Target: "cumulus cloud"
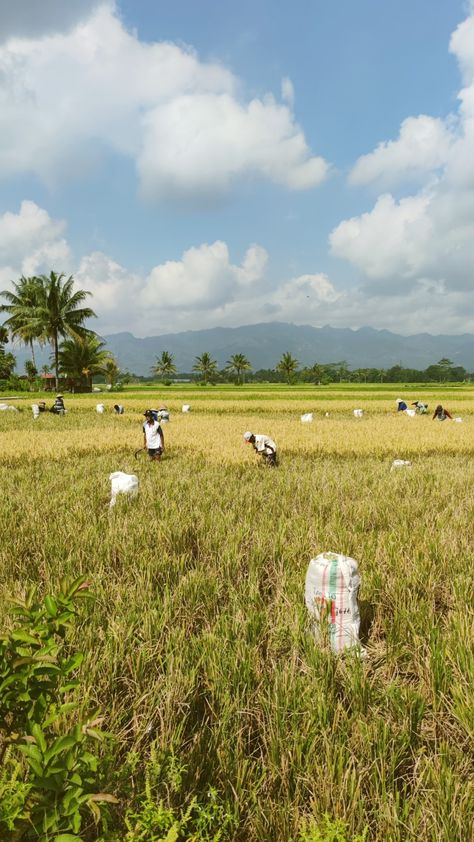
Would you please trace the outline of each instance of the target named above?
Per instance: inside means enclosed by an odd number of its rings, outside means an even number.
[[[351,262],[360,272],[362,286],[368,294],[404,296],[406,301],[423,308],[422,319],[438,310],[441,318],[446,307],[446,319],[453,312],[453,323],[459,324],[472,310],[472,263],[474,236],[474,12],[456,30],[451,39],[450,50],[458,58],[464,86],[460,92],[458,114],[444,122],[424,116],[403,121],[398,140],[383,144],[357,162],[351,175],[352,183],[381,182],[385,179],[404,178],[424,170],[426,181],[416,193],[398,198],[388,193],[379,196],[371,211],[341,222],[331,233],[329,240],[332,254]]]
[[[241,266],[231,264],[227,244],[220,240],[210,245],[206,244],[186,250],[180,261],[168,261],[154,268],[147,277],[140,298],[140,303],[146,307],[164,308],[172,311],[179,310],[180,314],[222,307],[235,299],[242,288],[248,289],[249,284],[259,281],[263,274],[268,256],[264,249],[255,245],[248,250]]]
[[[65,227],[65,222],[53,220],[45,209],[41,208],[34,202],[25,200],[21,204],[19,213],[7,212],[0,216],[0,264],[8,265],[15,274],[22,274],[29,275],[49,271],[49,266],[57,262],[66,269],[69,264],[70,252],[66,240],[62,237]]]
[[[132,160],[137,168],[142,193],[151,199],[177,199],[221,195],[242,179],[267,179],[295,190],[314,187],[324,179],[328,168],[324,159],[312,154],[288,104],[277,103],[271,95],[246,101],[240,81],[222,64],[201,61],[192,49],[165,42],[145,43],[124,28],[112,3],[101,3],[67,32],[11,38],[0,45],[0,178],[19,173],[33,173],[48,184],[96,165],[98,155],[109,149]]]
[[[349,180],[352,185],[361,185],[373,183],[385,187],[398,182],[423,176],[440,168],[447,162],[454,138],[450,123],[424,115],[410,117],[403,121],[398,140],[380,143],[375,151],[359,158],[350,173]]]
[[[146,273],[139,273],[118,263],[113,257],[98,251],[74,258],[65,237],[65,221],[53,219],[45,209],[30,201],[24,201],[18,212],[8,212],[0,216],[0,288],[5,288],[21,275],[54,270],[73,274],[78,287],[92,292],[90,304],[99,317],[93,327],[103,334],[126,330],[142,336],[216,326],[232,326],[278,320],[305,324],[353,327],[372,325],[407,334],[420,331],[453,333],[474,330],[471,288],[456,288],[419,272],[406,242],[411,225],[414,231],[425,213],[423,203],[407,202],[402,208],[390,197],[382,197],[378,204],[378,231],[373,239],[369,222],[355,220],[355,242],[360,235],[365,241],[358,261],[363,265],[365,249],[374,249],[391,214],[399,213],[397,249],[393,241],[388,247],[389,256],[405,243],[406,251],[400,265],[391,264],[391,273],[406,271],[404,294],[388,298],[386,288],[380,284],[379,273],[386,268],[384,262],[373,267],[375,281],[350,290],[343,289],[323,272],[314,272],[275,280],[266,250],[260,244],[251,244],[239,260],[233,262],[227,242],[204,243],[187,248],[179,259],[166,261],[153,267]]]

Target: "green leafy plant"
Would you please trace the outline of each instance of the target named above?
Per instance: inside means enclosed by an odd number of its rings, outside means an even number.
[[[0,637],[0,802],[0,835],[7,830],[18,840],[38,839],[42,842],[78,839],[86,815],[98,823],[101,818],[101,803],[116,803],[117,799],[110,794],[96,791],[98,758],[89,747],[95,742],[102,742],[108,735],[99,729],[103,719],[95,715],[81,721],[77,697],[79,682],[76,673],[83,660],[83,653],[71,651],[66,637],[77,618],[77,603],[92,596],[84,576],[70,582],[62,580],[57,596],[48,595],[38,602],[36,588],[32,587],[24,600],[15,600],[11,609],[17,621],[10,631]]]
[[[363,832],[355,836],[349,835],[346,823],[339,819],[331,819],[328,815],[324,815],[321,821],[317,822],[313,819],[304,824],[297,839],[297,842],[366,842],[369,828],[365,828]]]
[[[185,804],[179,808],[173,807],[173,798],[183,796],[183,779],[186,769],[173,754],[160,753],[153,749],[147,767],[145,781],[145,791],[136,809],[127,811],[125,818],[127,831],[126,842],[178,842],[178,840],[195,840],[201,842],[222,842],[229,838],[229,834],[236,826],[236,818],[227,808],[214,788],[210,787],[202,800],[195,796],[190,797]]]

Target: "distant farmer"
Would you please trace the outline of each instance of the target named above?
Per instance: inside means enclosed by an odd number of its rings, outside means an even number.
[[[45,401],[39,401],[38,404],[38,408],[40,413],[42,412],[46,412],[46,405]]]
[[[143,425],[144,441],[144,446],[147,450],[151,460],[155,461],[159,461],[164,450],[165,449],[163,432],[159,423],[154,417],[151,409],[145,411],[144,415],[146,419]]]
[[[168,409],[165,405],[161,405],[158,411],[158,420],[162,422],[169,422],[170,414]]]
[[[428,410],[428,404],[417,400],[418,401],[412,402],[412,404],[411,405],[415,407],[417,414],[427,414]]]
[[[277,466],[277,447],[275,442],[269,437],[265,435],[256,435],[249,431],[244,433],[243,437],[246,443],[253,445],[255,451],[262,456],[264,463],[270,466]]]
[[[451,414],[442,405],[438,405],[436,408],[432,418],[432,421],[436,419],[442,421],[446,420],[446,418],[452,419]]]
[[[114,413],[118,415],[123,415],[124,413],[124,408],[122,405],[116,404],[115,404],[113,408]]]
[[[58,394],[55,399],[54,403],[50,410],[53,414],[64,415],[66,411],[65,408],[63,396],[62,394]]]
[[[396,401],[397,406],[397,410],[398,412],[407,410],[407,406],[406,402],[399,398],[397,398]]]

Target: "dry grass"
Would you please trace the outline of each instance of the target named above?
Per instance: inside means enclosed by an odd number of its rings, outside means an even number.
[[[124,417],[96,416],[93,397],[68,400],[69,414],[64,418],[0,414],[0,461],[2,497],[0,508],[0,612],[4,611],[8,596],[33,581],[50,590],[63,575],[88,573],[98,598],[76,635],[88,654],[84,677],[84,702],[100,705],[117,740],[107,782],[121,796],[124,807],[140,792],[152,741],[186,765],[186,791],[200,794],[212,783],[239,816],[234,840],[296,840],[304,816],[329,814],[348,823],[347,842],[368,826],[368,841],[468,842],[472,825],[472,553],[474,396],[463,401],[463,424],[395,416],[385,400],[385,415],[361,394],[304,427],[299,421],[299,398],[288,411],[287,400],[244,401],[213,397],[207,407],[205,390],[189,416],[176,412],[165,429],[168,451],[160,465],[133,461],[133,450],[141,445],[141,409],[148,400],[120,396],[127,409]],[[304,577],[309,558],[326,549],[353,555],[360,563],[362,632],[368,659],[337,659],[315,645],[308,632],[303,602]],[[246,428],[272,435],[281,447],[281,466],[277,471],[261,468],[252,450],[242,443],[242,433]],[[112,514],[107,510],[108,474],[115,469],[139,473],[140,497],[130,505],[120,499]],[[411,458],[414,468],[389,473],[393,458]],[[348,411],[359,404],[367,411],[363,420],[354,419]],[[129,774],[131,751],[139,753],[134,775]],[[166,400],[173,410],[186,400]]]

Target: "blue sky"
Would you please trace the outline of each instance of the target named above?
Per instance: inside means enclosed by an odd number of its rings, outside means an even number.
[[[461,333],[474,331],[472,280],[474,223],[474,17],[470,4],[459,0],[356,0],[306,0],[299,2],[162,0],[53,0],[0,0],[0,182],[0,288],[20,275],[55,270],[74,274],[79,285],[91,291],[101,333],[129,330],[139,335],[273,320],[355,327],[367,325],[401,332]]]

